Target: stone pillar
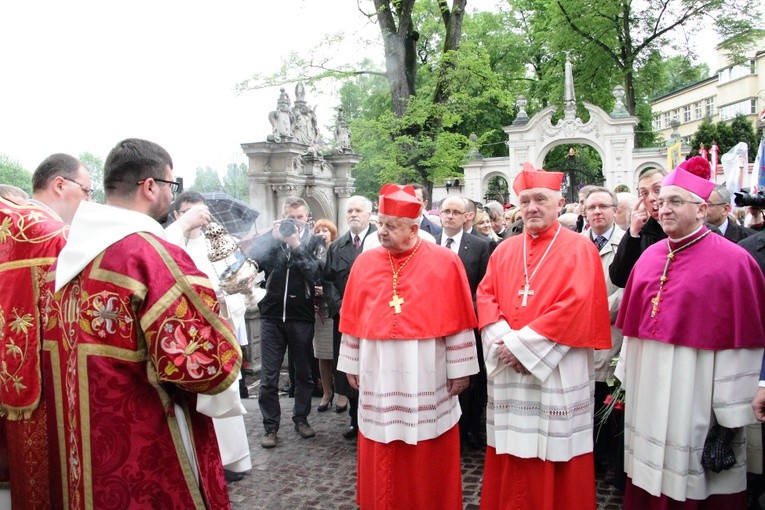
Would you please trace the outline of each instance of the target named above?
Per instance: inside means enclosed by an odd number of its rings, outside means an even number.
[[[333,221],[338,226],[338,234],[341,235],[350,229],[347,223],[346,211],[348,200],[353,194],[355,192],[355,188],[346,186],[339,186],[334,188],[337,206],[336,211],[336,217]]]

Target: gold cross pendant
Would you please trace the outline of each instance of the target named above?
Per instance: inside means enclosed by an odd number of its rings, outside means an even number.
[[[401,313],[401,305],[404,304],[404,300],[396,294],[394,294],[392,299],[389,303],[389,307],[395,308],[394,309],[394,313],[397,314]]]
[[[660,296],[660,291],[655,297],[651,299],[652,304],[653,304],[651,313],[651,317],[655,317],[656,313],[657,313],[659,304]]]

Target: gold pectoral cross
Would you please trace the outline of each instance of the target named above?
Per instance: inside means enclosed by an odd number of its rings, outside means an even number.
[[[529,288],[529,284],[527,282],[524,287],[524,289],[518,291],[518,296],[522,295],[523,296],[521,306],[526,307],[527,305],[527,300],[528,296],[532,296],[534,295],[534,291]]]
[[[651,303],[653,304],[651,313],[651,317],[655,317],[656,314],[658,310],[660,298],[660,292],[658,292],[656,296],[652,299],[651,298]]]
[[[389,307],[395,308],[394,309],[394,313],[397,314],[401,313],[401,305],[404,304],[404,300],[396,294],[394,294],[393,297],[389,303]]]

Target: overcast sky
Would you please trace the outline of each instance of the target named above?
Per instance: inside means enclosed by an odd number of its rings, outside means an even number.
[[[50,153],[64,152],[76,155],[88,151],[103,159],[115,143],[127,137],[147,138],[165,147],[174,159],[176,174],[192,181],[196,167],[210,166],[223,173],[228,163],[246,161],[239,144],[264,140],[271,128],[266,115],[277,106],[278,88],[236,93],[235,86],[256,72],[271,73],[280,67],[281,58],[293,51],[303,52],[317,44],[325,34],[345,31],[350,62],[365,56],[379,61],[383,57],[380,47],[364,48],[359,41],[378,37],[379,31],[358,12],[356,0],[223,0],[216,2],[165,0],[134,0],[125,4],[100,0],[29,0],[0,2],[0,64],[3,76],[0,82],[0,151],[32,171]],[[307,103],[316,106],[320,127],[330,126],[338,100],[329,86],[323,96],[307,90]],[[468,7],[490,9],[497,0],[471,0]],[[289,86],[289,95],[294,101],[294,86]]]

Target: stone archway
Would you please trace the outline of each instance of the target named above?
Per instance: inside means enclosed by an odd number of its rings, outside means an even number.
[[[632,182],[634,139],[634,128],[639,121],[635,116],[611,116],[595,105],[583,103],[590,114],[590,119],[585,123],[578,117],[563,118],[553,125],[552,118],[556,110],[554,105],[543,110],[523,124],[516,124],[503,128],[508,136],[509,157],[505,158],[495,158],[483,159],[470,163],[464,167],[466,187],[476,192],[470,198],[479,201],[485,192],[486,176],[502,173],[510,184],[526,161],[531,162],[536,168],[541,168],[548,153],[554,148],[561,145],[576,144],[591,146],[601,158],[606,187],[612,188],[621,182]],[[511,190],[511,202],[517,198]]]
[[[558,106],[549,106],[529,118],[525,110],[528,101],[520,95],[517,102],[519,113],[512,125],[505,127],[509,156],[499,158],[484,158],[477,154],[472,154],[470,162],[463,166],[464,174],[465,197],[481,202],[486,192],[489,177],[500,174],[511,184],[526,161],[540,169],[548,153],[558,145],[579,144],[592,147],[600,156],[603,166],[604,186],[611,189],[620,184],[626,184],[635,190],[638,172],[650,166],[666,169],[666,147],[634,149],[634,130],[640,119],[627,113],[623,103],[624,89],[620,85],[614,88],[613,94],[616,101],[613,111],[609,113],[595,105],[583,101],[584,108],[588,111],[590,118],[586,123],[576,116],[576,105],[572,76],[567,71],[566,76],[564,104],[564,117],[553,125],[553,118]],[[510,201],[514,203],[517,198],[511,188]],[[683,151],[686,155],[690,147],[684,146]],[[567,67],[571,63],[567,57]]]

